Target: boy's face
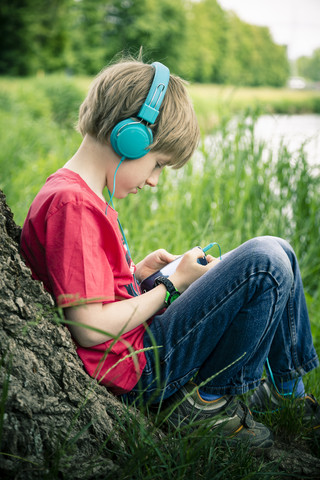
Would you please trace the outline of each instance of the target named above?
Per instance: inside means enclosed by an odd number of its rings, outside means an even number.
[[[124,198],[130,193],[135,194],[146,185],[153,187],[157,185],[161,173],[165,165],[169,161],[169,157],[158,152],[150,152],[139,159],[131,160],[125,160],[120,166],[116,176],[115,190],[114,195],[117,198]]]

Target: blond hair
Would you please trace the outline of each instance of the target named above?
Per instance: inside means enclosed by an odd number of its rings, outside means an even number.
[[[135,118],[146,98],[154,76],[154,68],[150,65],[138,60],[123,60],[106,68],[94,79],[88,94],[80,108],[77,128],[83,136],[88,133],[102,143],[109,143],[111,131],[117,123],[127,118]],[[166,94],[160,108],[160,113],[154,125],[149,125],[153,133],[153,142],[150,147],[152,151],[157,151],[167,155],[171,159],[167,164],[179,169],[189,160],[198,144],[199,138],[199,127],[193,107],[186,88],[186,82],[179,77],[171,74]]]

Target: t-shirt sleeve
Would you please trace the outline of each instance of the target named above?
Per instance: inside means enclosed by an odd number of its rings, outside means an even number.
[[[114,270],[119,268],[116,264],[122,261],[123,254],[121,250],[122,246],[115,230],[102,211],[90,206],[68,203],[48,217],[46,223],[46,243],[45,247],[47,268],[52,289],[58,305],[63,307],[92,302],[111,302],[115,300]]]

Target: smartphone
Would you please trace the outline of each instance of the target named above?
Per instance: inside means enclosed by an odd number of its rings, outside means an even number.
[[[173,261],[166,265],[162,268],[142,281],[140,285],[143,293],[150,290],[154,287],[154,283],[156,279],[160,276],[168,277],[173,274],[181,261],[183,257],[183,254]],[[209,244],[203,249],[199,247],[204,253],[203,257],[196,259],[199,264],[205,265],[208,263],[206,259],[205,254],[214,244]]]

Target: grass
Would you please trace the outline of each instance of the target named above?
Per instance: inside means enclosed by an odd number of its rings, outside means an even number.
[[[256,235],[276,235],[288,239],[296,250],[300,263],[311,320],[311,324],[316,350],[320,354],[320,242],[320,176],[309,164],[303,146],[291,155],[283,144],[276,153],[266,153],[268,146],[254,137],[254,123],[260,112],[271,111],[299,112],[305,110],[319,112],[319,92],[294,92],[283,89],[252,89],[193,84],[190,89],[203,132],[213,134],[210,141],[204,137],[197,155],[181,171],[165,170],[157,188],[147,189],[116,204],[134,258],[137,263],[147,253],[160,247],[179,254],[196,245],[203,246],[211,242],[219,242],[223,253]],[[22,79],[0,78],[0,135],[1,141],[0,164],[0,185],[15,216],[16,223],[22,224],[33,198],[48,176],[63,165],[79,146],[80,136],[73,128],[78,107],[86,92],[90,79],[53,76],[44,78]],[[119,419],[128,450],[121,449],[106,451],[110,458],[116,458],[122,469],[122,478],[139,479],[194,478],[199,479],[240,478],[278,478],[276,466],[254,457],[245,449],[231,450],[210,432],[184,435],[179,430],[158,441],[155,430],[160,414],[149,413],[155,422],[149,427],[132,419],[128,411],[128,422]],[[300,438],[299,415],[292,415],[290,409],[281,413],[281,418],[266,419],[286,442],[311,443],[311,437]],[[313,370],[306,378],[308,389],[320,398],[319,372]],[[230,126],[229,118],[237,112],[237,125]],[[4,398],[2,398],[0,415],[3,419]]]
[[[120,422],[120,427],[127,436],[128,440],[128,451],[117,453],[117,460],[121,467],[121,478],[131,480],[146,480],[193,479],[206,480],[256,478],[264,473],[264,478],[273,478],[272,472],[273,466],[267,465],[260,459],[254,457],[244,446],[234,449],[216,435],[203,426],[193,432],[184,431],[180,429],[169,430],[162,437],[157,439],[155,430],[141,427],[142,422],[136,419],[131,423],[129,436],[127,422]],[[110,455],[115,455],[116,451],[109,451]]]

